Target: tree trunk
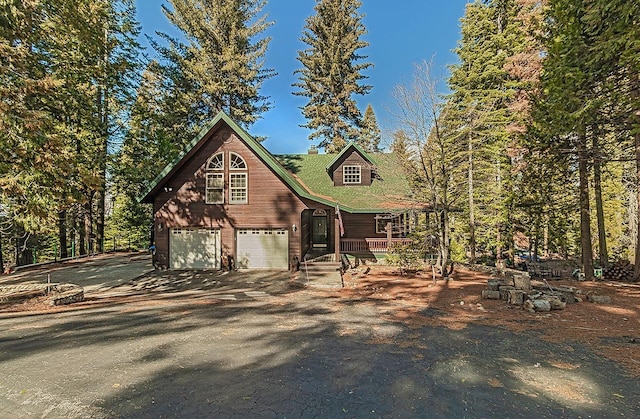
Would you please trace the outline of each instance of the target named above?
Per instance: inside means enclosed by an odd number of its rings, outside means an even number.
[[[66,210],[60,210],[58,216],[59,245],[60,247],[60,258],[63,259],[68,257],[67,248],[67,236],[66,221],[67,215]]]
[[[0,232],[0,274],[1,276],[4,272],[4,265],[2,251],[2,235]]]
[[[73,252],[72,256],[74,257],[85,254],[86,251],[85,242],[84,219],[83,214],[83,206],[80,204],[76,204],[74,211],[73,221],[74,231]]]
[[[476,261],[476,234],[475,213],[474,190],[474,177],[473,154],[473,146],[471,136],[469,136],[468,147],[468,184],[469,206],[469,263],[474,265]]]
[[[96,228],[95,241],[96,251],[100,253],[104,252],[103,246],[104,244],[104,238],[105,216],[105,191],[103,186],[102,190],[98,192],[97,200],[96,215]]]
[[[585,280],[593,280],[593,258],[591,241],[590,220],[589,186],[588,181],[588,168],[587,164],[588,154],[585,147],[585,136],[584,131],[580,134],[581,144],[578,152],[579,168],[579,185],[580,207],[580,220],[581,242],[582,264],[583,271],[585,276]]]
[[[634,137],[636,168],[636,182],[637,204],[636,219],[637,231],[635,255],[635,264],[633,278],[634,282],[640,282],[640,108],[632,109],[632,121],[631,125],[635,132]],[[633,73],[632,78],[632,83],[633,87],[630,94],[633,100],[633,103],[637,104],[640,100],[640,77],[637,73]]]
[[[87,203],[84,204],[83,218],[84,224],[84,233],[86,244],[86,250],[88,254],[92,254],[94,251],[93,243],[95,239],[93,234],[92,217],[92,200],[93,199],[89,198]]]
[[[608,253],[607,249],[605,225],[603,205],[601,181],[601,173],[600,158],[596,156],[594,160],[594,189],[598,231],[599,253],[600,266],[605,268],[608,264]],[[595,153],[599,153],[599,148],[597,135],[594,135],[593,144]]]
[[[450,273],[448,269],[449,262],[450,256],[450,243],[448,211],[445,209],[443,209],[440,214],[440,269],[443,279],[447,280]]]

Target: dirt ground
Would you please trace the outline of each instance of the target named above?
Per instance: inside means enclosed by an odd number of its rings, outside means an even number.
[[[631,376],[640,376],[640,284],[604,281],[596,282],[579,282],[575,280],[550,280],[551,286],[566,285],[611,298],[611,303],[601,304],[583,301],[567,305],[565,309],[538,313],[531,313],[516,306],[510,306],[505,301],[482,299],[481,293],[491,275],[461,269],[457,269],[449,282],[439,281],[433,286],[430,273],[401,274],[393,267],[376,266],[352,271],[344,276],[345,286],[341,289],[315,290],[321,294],[327,294],[346,305],[356,302],[375,305],[381,309],[387,319],[403,323],[411,327],[441,326],[454,330],[464,329],[468,324],[476,324],[501,326],[518,333],[536,332],[541,338],[556,343],[580,342],[603,356],[621,364]],[[95,307],[102,304],[121,303],[131,298],[88,298],[85,302],[67,306],[49,306],[45,296],[21,302],[0,305],[0,313],[16,312],[49,313]]]
[[[640,376],[640,284],[604,281],[594,282],[581,282],[574,280],[554,280],[548,282],[553,286],[566,285],[611,298],[611,304],[596,304],[586,300],[567,305],[565,309],[548,312],[531,313],[516,306],[508,305],[505,301],[482,299],[481,294],[490,275],[466,270],[457,270],[449,282],[439,281],[433,286],[430,274],[421,273],[402,275],[392,267],[373,267],[367,274],[354,272],[345,276],[345,286],[340,292],[341,297],[351,300],[378,302],[385,301],[388,306],[387,316],[399,321],[416,327],[429,326],[442,326],[452,329],[463,329],[470,323],[501,326],[515,332],[524,333],[532,331],[538,331],[542,339],[557,343],[579,342],[605,357],[612,359],[623,365],[630,375]]]

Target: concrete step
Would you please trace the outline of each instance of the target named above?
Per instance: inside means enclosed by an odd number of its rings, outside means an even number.
[[[340,271],[340,264],[333,262],[315,262],[313,263],[301,264],[300,272],[298,272],[298,281],[313,286],[331,288],[338,288],[342,286],[342,279]]]

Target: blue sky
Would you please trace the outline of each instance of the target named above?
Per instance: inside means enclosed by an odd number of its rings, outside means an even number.
[[[372,105],[386,145],[390,133],[394,128],[392,108],[396,105],[392,93],[396,85],[410,83],[416,64],[434,59],[434,77],[447,78],[447,65],[457,62],[453,51],[460,36],[460,19],[463,15],[466,0],[363,0],[360,13],[364,15],[363,22],[368,33],[363,38],[370,45],[361,51],[374,66],[364,73],[369,77],[365,82],[373,87],[369,95],[355,97],[363,114],[368,104]],[[263,12],[268,14],[268,19],[275,22],[264,34],[272,38],[266,57],[266,67],[272,68],[279,74],[264,83],[261,93],[271,98],[272,109],[262,115],[262,119],[249,129],[250,135],[267,137],[263,145],[273,153],[304,153],[313,142],[308,140],[309,131],[299,126],[305,122],[299,109],[306,104],[306,99],[292,94],[296,89],[291,86],[298,78],[292,73],[301,67],[296,52],[306,47],[300,40],[306,18],[313,14],[314,0],[269,0]],[[136,0],[139,20],[144,34],[155,36],[155,30],[176,34],[161,11],[161,5],[167,2],[151,0]],[[148,54],[153,55],[153,50],[147,50]]]

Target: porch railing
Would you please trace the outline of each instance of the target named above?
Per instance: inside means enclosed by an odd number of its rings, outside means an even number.
[[[368,252],[375,253],[388,253],[389,240],[385,238],[367,238],[363,239],[340,239],[340,250],[344,253],[364,253]],[[411,243],[411,239],[401,238],[393,238],[391,241],[391,245],[402,244],[402,245]]]

